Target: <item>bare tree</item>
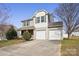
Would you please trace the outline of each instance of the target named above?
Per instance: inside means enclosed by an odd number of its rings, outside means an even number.
[[[5,30],[3,25],[6,25],[6,21],[8,20],[9,16],[9,9],[4,5],[6,4],[0,4],[0,33],[1,39],[4,35]]]
[[[67,35],[68,33],[68,37],[69,39],[72,33],[73,32],[77,29],[79,28],[79,4],[73,3],[65,3],[63,4],[59,4],[59,7],[55,10],[56,14],[56,16],[60,18],[62,21],[63,19],[63,23],[65,24]]]
[[[9,8],[6,7],[5,4],[0,4],[0,24],[5,24],[9,17],[9,10],[10,12]]]

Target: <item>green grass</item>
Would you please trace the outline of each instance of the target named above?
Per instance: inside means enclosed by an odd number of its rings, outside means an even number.
[[[79,39],[65,39],[61,41],[61,55],[65,55],[69,56],[74,55],[79,55]]]
[[[79,39],[65,39],[61,41],[62,45],[75,45],[79,44]]]
[[[11,45],[21,43],[26,41],[24,40],[19,39],[21,40],[14,39],[16,40],[4,40],[0,41],[0,47],[8,46]]]

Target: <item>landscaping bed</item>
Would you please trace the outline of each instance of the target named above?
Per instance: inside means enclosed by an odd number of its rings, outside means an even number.
[[[61,55],[66,56],[78,56],[79,54],[79,39],[65,39],[61,41]]]
[[[25,42],[25,40],[19,39],[15,39],[11,40],[1,40],[0,43],[0,49],[2,47],[11,45],[20,43]]]

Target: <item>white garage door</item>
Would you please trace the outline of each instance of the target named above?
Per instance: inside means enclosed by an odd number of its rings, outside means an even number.
[[[43,40],[45,39],[45,31],[36,31],[36,39]]]
[[[50,31],[49,32],[49,40],[60,40],[61,38],[61,31],[59,30],[52,30]]]

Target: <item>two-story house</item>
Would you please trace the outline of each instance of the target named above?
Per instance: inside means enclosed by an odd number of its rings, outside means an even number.
[[[53,22],[55,21],[51,22],[51,20],[52,20],[49,13],[47,11],[43,10],[38,10],[40,11],[36,11],[31,19],[26,20],[22,21],[22,27],[18,30],[18,34],[20,38],[24,31],[27,31],[31,33],[32,34],[32,38],[38,40],[60,40],[61,39],[62,41],[63,35],[62,37],[63,32],[62,34],[63,27],[63,23],[61,22]]]

